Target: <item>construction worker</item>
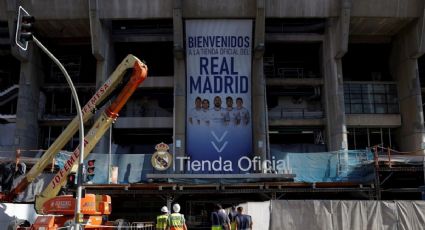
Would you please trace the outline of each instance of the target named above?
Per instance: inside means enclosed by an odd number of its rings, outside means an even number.
[[[236,217],[236,229],[239,230],[252,230],[252,224],[253,226],[252,217],[249,215],[243,214],[243,209],[242,207],[238,207],[237,210],[238,214]]]
[[[236,210],[236,206],[233,205],[231,208],[231,210],[228,215],[228,217],[230,221],[230,230],[236,230],[236,217],[238,213]]]
[[[156,230],[166,230],[167,228],[167,222],[169,217],[168,208],[165,206],[164,205],[161,209],[161,215],[157,216],[156,226]]]
[[[175,212],[170,215],[169,216],[167,223],[167,229],[172,230],[187,230],[187,225],[186,227],[184,215],[179,213],[180,211],[180,205],[177,203],[176,202],[173,206],[173,211]]]
[[[211,230],[229,230],[230,228],[230,221],[225,211],[220,204],[215,204],[214,206],[214,210],[211,214],[211,224],[212,222]]]

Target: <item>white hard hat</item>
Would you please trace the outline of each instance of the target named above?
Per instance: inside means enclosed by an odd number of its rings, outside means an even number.
[[[161,212],[168,213],[168,209],[167,206],[163,206],[161,209]]]
[[[180,212],[180,205],[177,203],[173,205],[173,208],[174,212]]]

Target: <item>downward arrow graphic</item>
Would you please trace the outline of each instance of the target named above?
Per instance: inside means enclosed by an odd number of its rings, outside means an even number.
[[[224,145],[220,147],[222,148],[218,148],[214,142],[212,140],[211,143],[217,152],[221,153],[227,145],[228,142],[227,141],[223,144]]]
[[[214,131],[211,131],[211,133],[217,142],[218,143],[222,142],[226,136],[228,132],[229,131],[226,131],[219,137],[216,135]],[[224,143],[221,147],[218,147],[214,141],[211,141],[211,143],[217,152],[221,153],[227,145],[228,143],[226,140]]]
[[[221,142],[227,134],[228,132],[229,131],[225,131],[219,139],[213,130],[212,132],[211,130],[211,133],[218,142]]]

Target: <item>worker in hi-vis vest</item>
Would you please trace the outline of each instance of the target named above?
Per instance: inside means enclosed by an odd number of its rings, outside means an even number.
[[[179,213],[180,211],[180,205],[176,203],[176,204],[173,205],[173,211],[175,212],[170,215],[169,216],[167,223],[167,229],[172,230],[187,230],[187,225],[186,227],[184,215]]]
[[[233,205],[231,208],[231,210],[228,215],[230,222],[230,230],[236,230],[236,217],[238,213],[236,210],[236,206]]]
[[[167,222],[169,217],[168,208],[165,206],[164,205],[161,209],[161,215],[157,216],[156,226],[156,230],[166,230],[167,228]]]

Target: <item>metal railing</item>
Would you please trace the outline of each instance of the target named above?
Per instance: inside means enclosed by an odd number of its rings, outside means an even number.
[[[269,118],[274,119],[317,119],[325,117],[323,111],[319,110],[311,111],[307,109],[303,108],[280,108],[276,107],[278,108],[272,108],[272,109],[268,111]]]
[[[131,224],[131,228],[129,229],[134,230],[154,230],[155,228],[155,223],[153,222],[132,222]]]
[[[141,107],[133,108],[127,108],[123,111],[121,112],[121,116],[128,117],[171,117],[173,116],[172,109],[168,108],[151,108],[140,106]]]
[[[132,223],[126,226],[113,226],[105,225],[99,226],[100,229],[104,228],[105,229],[127,230],[155,230],[155,223],[153,222],[132,222]],[[66,226],[62,227],[59,227],[58,230],[75,230],[75,227],[73,226]],[[30,229],[29,227],[24,230],[28,230]],[[20,228],[23,229],[24,229],[24,228]]]

